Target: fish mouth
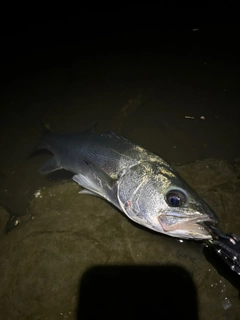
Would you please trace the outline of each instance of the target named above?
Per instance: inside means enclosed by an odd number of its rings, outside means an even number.
[[[201,214],[201,215],[197,214],[192,216],[175,213],[171,213],[171,215],[167,214],[159,215],[158,220],[164,232],[169,235],[176,237],[190,239],[200,239],[198,240],[207,239],[212,239],[212,235],[208,228],[206,227],[205,223],[208,225],[214,225],[219,221],[213,218],[206,214],[205,215]]]

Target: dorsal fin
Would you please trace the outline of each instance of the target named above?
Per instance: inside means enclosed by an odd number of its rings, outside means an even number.
[[[91,128],[86,130],[86,131],[83,132],[87,133],[95,133],[97,125],[98,125],[97,121]]]
[[[106,137],[112,138],[116,138],[120,140],[129,141],[129,140],[113,132],[103,132],[105,133],[101,133],[100,135]]]

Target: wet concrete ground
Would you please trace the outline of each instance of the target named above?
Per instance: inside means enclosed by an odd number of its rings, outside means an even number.
[[[6,235],[4,229],[8,216],[6,210],[1,206],[1,294],[0,312],[3,319],[74,319],[76,311],[80,319],[88,319],[87,314],[91,314],[93,319],[102,318],[139,318],[139,308],[143,314],[153,315],[159,310],[159,316],[177,311],[184,319],[210,319],[239,319],[239,283],[237,278],[226,275],[226,269],[222,275],[204,257],[202,244],[187,241],[180,243],[173,239],[150,232],[131,223],[115,209],[100,199],[78,195],[78,187],[70,180],[71,176],[63,171],[47,177],[39,175],[38,170],[50,156],[44,153],[31,157],[27,157],[40,138],[42,121],[54,130],[64,132],[83,131],[98,122],[97,131],[114,131],[157,153],[172,164],[190,164],[179,167],[179,171],[186,179],[212,206],[221,220],[221,225],[225,231],[240,233],[239,205],[239,165],[236,161],[239,156],[239,58],[235,39],[238,33],[235,26],[206,26],[197,31],[192,31],[193,27],[165,29],[159,28],[116,28],[115,32],[106,28],[98,33],[94,28],[85,32],[76,29],[77,21],[66,21],[24,33],[11,35],[18,46],[18,50],[9,52],[2,70],[0,146],[0,202],[21,218],[19,226]],[[38,189],[41,196],[34,197]]]

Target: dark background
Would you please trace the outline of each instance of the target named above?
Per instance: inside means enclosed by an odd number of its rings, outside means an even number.
[[[109,130],[114,131],[132,140],[157,153],[171,163],[182,163],[209,158],[223,159],[233,162],[239,157],[239,33],[238,12],[237,8],[164,8],[148,8],[142,7],[111,11],[87,11],[66,7],[15,7],[3,9],[0,25],[1,40],[0,107],[0,146],[1,150],[0,165],[1,203],[24,215],[29,200],[36,189],[50,183],[36,172],[46,158],[31,160],[26,158],[40,138],[41,132],[40,123],[47,123],[53,130],[65,132],[81,131],[90,128],[95,122],[99,123],[99,131]],[[185,119],[190,115],[195,119]]]

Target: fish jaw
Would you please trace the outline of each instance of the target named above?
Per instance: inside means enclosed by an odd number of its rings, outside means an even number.
[[[187,239],[193,239],[197,240],[212,239],[212,235],[209,232],[204,226],[205,221],[206,222],[213,225],[217,224],[218,220],[217,218],[209,216],[209,214],[203,214],[188,212],[191,214],[181,214],[178,212],[170,212],[158,215],[158,221],[162,230],[162,232],[169,236]]]

